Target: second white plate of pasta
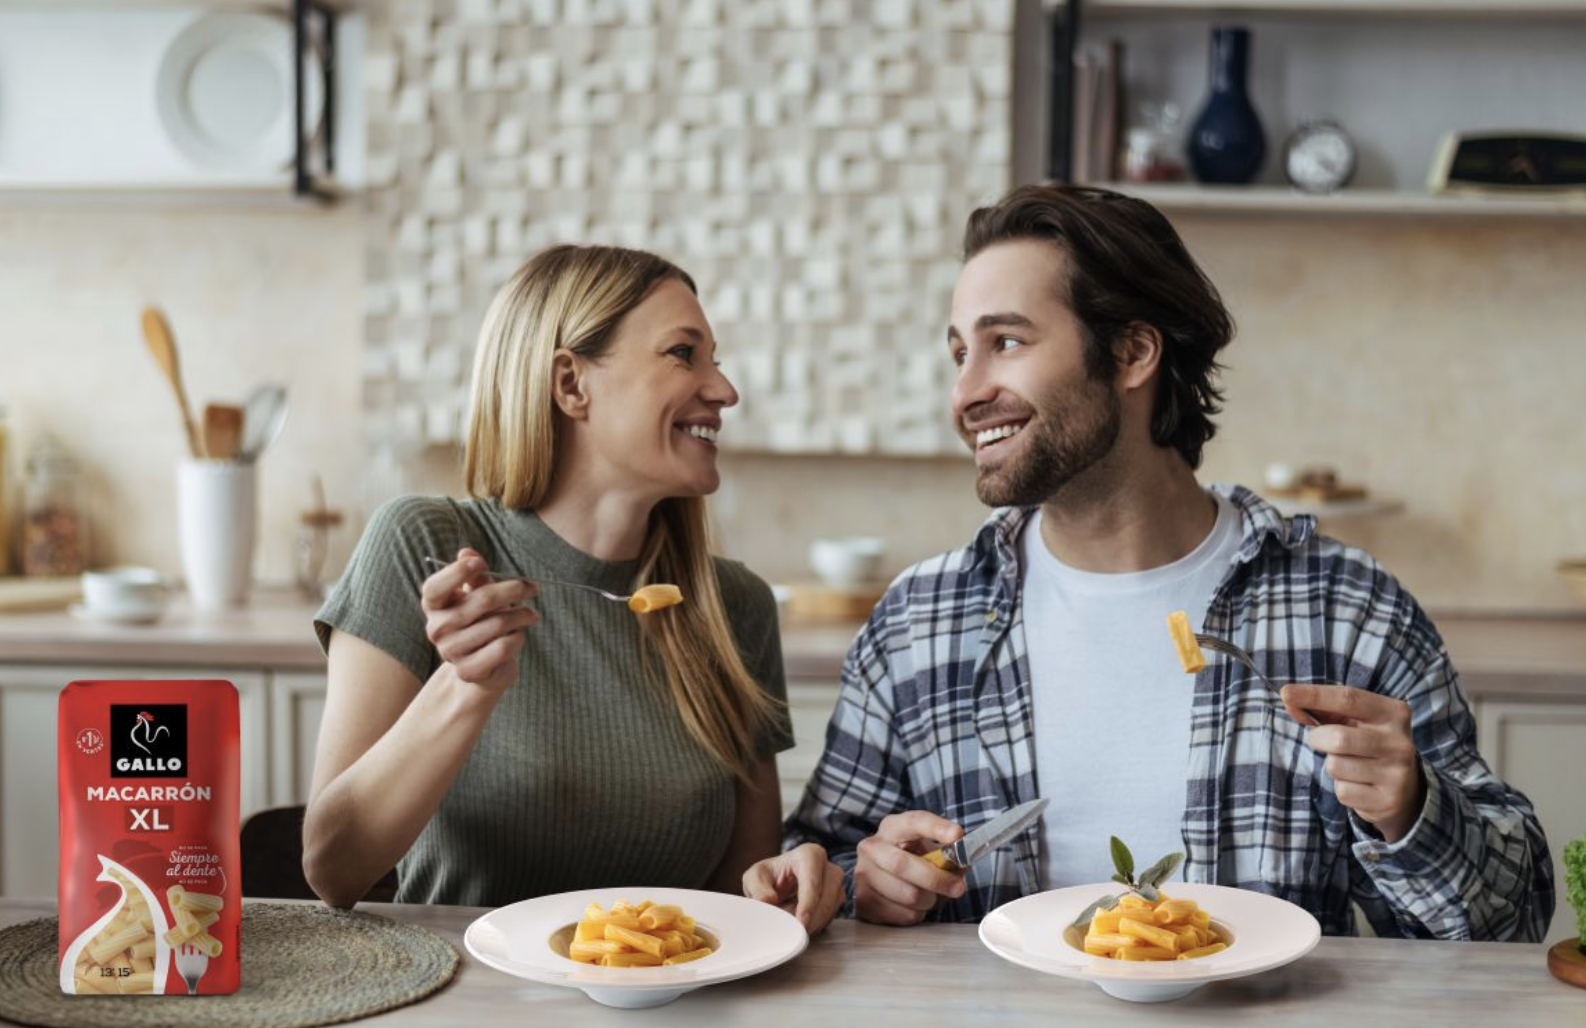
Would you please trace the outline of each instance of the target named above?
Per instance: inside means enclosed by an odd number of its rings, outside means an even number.
[[[467,950],[484,964],[530,981],[579,989],[595,1001],[613,1007],[640,1008],[662,1005],[695,988],[758,974],[798,956],[808,944],[807,932],[795,918],[781,909],[742,897],[697,890],[637,887],[614,887],[556,894],[508,905],[476,919],[463,935]],[[662,966],[607,966],[579,961],[568,953],[577,944],[584,960],[597,957],[603,945],[614,961],[647,960],[641,955],[653,945],[657,958],[682,961]],[[611,912],[618,900],[666,911],[660,923],[640,923],[640,914]],[[599,930],[602,917],[614,925],[609,945]],[[596,906],[603,909],[599,918],[590,916]]]
[[[983,944],[1003,959],[1041,972],[1093,983],[1116,998],[1140,1002],[1160,1002],[1179,998],[1209,982],[1254,974],[1284,965],[1306,955],[1320,940],[1320,925],[1309,912],[1286,901],[1250,891],[1214,885],[1170,883],[1162,891],[1175,899],[1190,900],[1210,915],[1210,924],[1227,948],[1195,959],[1125,960],[1085,952],[1083,930],[1070,931],[1071,924],[1090,903],[1119,890],[1110,884],[1070,887],[1027,896],[996,909],[982,921],[979,932]]]

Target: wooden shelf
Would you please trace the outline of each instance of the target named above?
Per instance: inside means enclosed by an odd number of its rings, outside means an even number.
[[[1144,199],[1165,212],[1215,212],[1259,214],[1335,216],[1353,214],[1403,217],[1460,218],[1586,217],[1586,194],[1504,198],[1483,196],[1441,195],[1384,190],[1348,189],[1325,195],[1308,194],[1284,187],[1256,186],[1154,185],[1117,182],[1098,185]]]
[[[1312,514],[1320,521],[1393,515],[1402,513],[1404,505],[1397,501],[1371,498],[1355,500],[1346,500],[1312,503],[1298,497],[1267,496],[1263,497],[1287,518],[1300,514]]]

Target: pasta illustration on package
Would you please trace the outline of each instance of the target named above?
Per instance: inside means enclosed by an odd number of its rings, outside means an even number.
[[[239,740],[238,698],[234,685],[220,680],[188,681],[77,681],[66,686],[59,697],[57,729],[60,826],[59,901],[59,980],[63,993],[113,995],[226,994],[236,992],[240,981]]]

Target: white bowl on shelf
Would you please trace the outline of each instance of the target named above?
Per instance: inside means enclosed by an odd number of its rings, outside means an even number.
[[[880,563],[885,551],[885,541],[874,537],[844,537],[814,540],[810,545],[809,558],[812,568],[823,583],[835,589],[852,588],[875,580],[880,570]]]
[[[101,570],[84,572],[80,579],[83,602],[70,608],[71,615],[83,620],[128,623],[149,623],[157,620],[164,612],[167,600],[167,585],[163,576],[151,567],[124,566]]]

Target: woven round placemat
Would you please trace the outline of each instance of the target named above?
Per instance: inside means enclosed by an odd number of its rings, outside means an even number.
[[[43,1028],[181,1028],[198,1025],[204,1028],[305,1028],[353,1020],[415,1002],[442,987],[453,977],[460,959],[452,944],[431,931],[372,914],[332,910],[321,906],[249,903],[243,907],[241,988],[233,995],[140,997],[65,996],[60,990],[57,961],[57,919],[34,920],[0,930],[0,1017]]]

